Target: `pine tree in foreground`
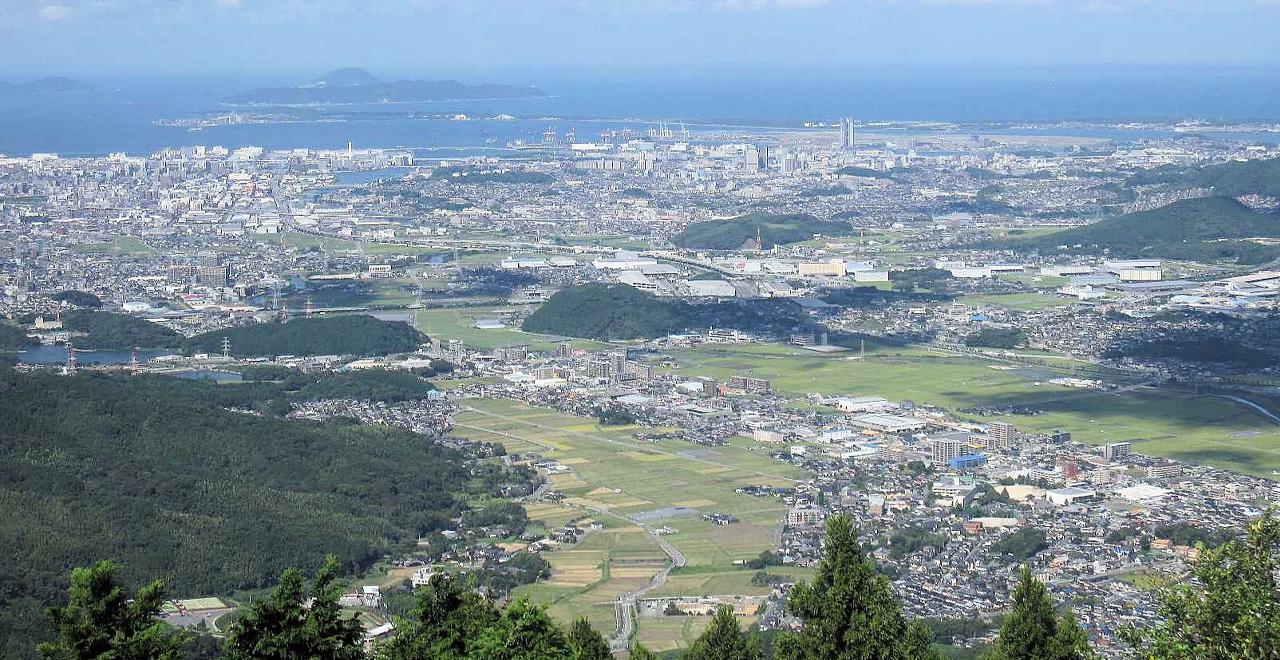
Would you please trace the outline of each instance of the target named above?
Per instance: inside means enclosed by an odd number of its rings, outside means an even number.
[[[804,627],[798,632],[778,636],[774,657],[780,660],[939,660],[940,656],[931,646],[932,635],[922,624],[906,621],[886,577],[877,573],[874,562],[864,554],[851,521],[847,516],[837,515],[828,520],[823,557],[812,585],[800,583],[793,588],[787,603],[788,612],[803,619]]]
[[[38,645],[38,653],[43,660],[182,660],[185,656],[186,639],[158,620],[157,616],[167,597],[166,584],[161,581],[152,582],[133,596],[115,581],[116,566],[106,560],[89,567],[74,569],[69,590],[69,603],[64,607],[51,607],[47,611],[57,633],[56,641]]]
[[[232,625],[225,646],[228,660],[362,660],[365,656],[363,646],[363,630],[357,618],[344,618],[339,603],[342,588],[337,583],[338,562],[330,556],[308,588],[301,573],[295,569],[288,569],[282,575],[279,584],[268,597],[257,601]]]
[[[572,660],[612,660],[613,655],[609,644],[603,636],[591,627],[586,617],[581,617],[572,624],[568,633],[568,645],[572,652]]]
[[[1018,584],[1014,591],[1011,613],[1006,617],[993,650],[984,656],[984,660],[1087,660],[1092,657],[1087,635],[1070,611],[1059,619],[1045,584],[1034,578],[1030,569],[1023,566]]]
[[[1193,571],[1199,585],[1170,588],[1161,594],[1159,613],[1164,622],[1152,628],[1130,628],[1122,632],[1122,638],[1133,647],[1135,657],[1150,660],[1271,660],[1280,658],[1280,592],[1276,576],[1280,566],[1280,523],[1272,510],[1250,526],[1245,541],[1233,540],[1213,550],[1204,550]]]
[[[428,584],[417,590],[415,607],[407,618],[396,620],[396,633],[393,638],[379,647],[379,660],[463,660],[467,657],[468,645],[477,640],[483,631],[496,623],[500,615],[494,606],[473,590],[464,588],[455,578],[441,574],[432,575]]]
[[[763,656],[758,637],[749,638],[744,634],[735,617],[731,606],[722,604],[718,606],[709,625],[683,656],[682,660],[762,660]]]

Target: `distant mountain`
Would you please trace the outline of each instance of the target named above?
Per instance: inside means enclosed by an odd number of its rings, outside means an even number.
[[[1033,238],[998,242],[995,246],[1007,248],[1037,250],[1042,253],[1093,254],[1109,249],[1109,256],[1121,258],[1162,258],[1209,262],[1232,260],[1246,264],[1262,263],[1280,256],[1280,248],[1247,240],[1254,238],[1280,238],[1280,215],[1257,213],[1230,197],[1206,197],[1181,200],[1159,208],[1112,217],[1093,224]]]
[[[466,100],[542,96],[543,92],[535,87],[489,84],[469,86],[453,80],[411,80],[392,82],[381,81],[363,68],[344,68],[330,72],[311,82],[291,87],[259,88],[229,97],[227,102],[239,104],[332,104],[398,102],[419,102],[449,100]]]
[[[736,218],[707,221],[690,225],[671,240],[677,246],[689,249],[737,250],[746,248],[753,249],[765,249],[778,245],[810,240],[817,234],[838,236],[852,233],[852,226],[845,222],[821,220],[809,214],[780,214],[756,212]],[[763,242],[762,246],[756,245],[757,241]]]
[[[48,77],[38,79],[28,83],[17,84],[0,81],[0,95],[36,94],[93,90],[94,86],[83,81],[62,77]]]
[[[311,82],[312,86],[328,86],[332,87],[345,86],[376,85],[382,82],[366,70],[361,68],[342,68],[330,72]]]

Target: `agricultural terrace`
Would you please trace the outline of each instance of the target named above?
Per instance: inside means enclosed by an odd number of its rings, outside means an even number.
[[[775,548],[786,507],[780,501],[737,494],[734,489],[748,485],[787,485],[806,476],[801,470],[769,458],[755,443],[738,437],[731,446],[703,448],[679,440],[641,441],[632,437],[639,427],[600,427],[593,421],[504,400],[465,400],[468,409],[456,416],[454,434],[504,445],[510,453],[535,454],[562,462],[570,471],[551,476],[551,488],[565,493],[564,503],[530,503],[527,507],[530,519],[552,528],[573,520],[601,522],[603,529],[591,532],[575,546],[546,553],[553,572],[549,580],[521,588],[517,593],[548,605],[552,615],[564,622],[585,614],[598,629],[607,633],[614,629],[614,599],[645,586],[668,562],[667,556],[644,527],[665,532],[663,537],[686,558],[688,576],[677,571],[660,592],[665,595],[708,596],[707,589],[731,589],[730,593],[759,594],[759,588],[748,585],[753,572],[733,564]],[[724,527],[701,520],[701,512],[729,513],[741,521]],[[658,622],[639,618],[641,640],[647,638],[645,627]],[[688,587],[690,594],[675,593]]]

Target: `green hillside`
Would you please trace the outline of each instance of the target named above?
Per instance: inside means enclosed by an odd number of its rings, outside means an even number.
[[[125,580],[134,583],[171,575],[175,594],[184,597],[229,594],[232,590],[270,585],[285,567],[301,565],[314,570],[330,552],[338,556],[351,571],[367,567],[393,545],[415,542],[417,535],[448,526],[466,498],[498,489],[470,476],[458,453],[424,442],[421,435],[394,428],[288,420],[230,412],[219,407],[208,394],[220,386],[160,377],[117,378],[85,373],[72,377],[4,371],[0,376],[0,505],[0,658],[34,658],[33,644],[51,629],[40,612],[43,605],[64,600],[68,570],[109,557],[125,567]]]
[[[717,327],[774,332],[787,331],[806,322],[796,303],[784,300],[728,301],[696,304],[670,299],[663,299],[626,285],[585,284],[561,289],[525,320],[521,329],[529,332],[604,340],[649,339],[687,330]]]
[[[135,347],[150,348],[176,348],[181,344],[182,336],[178,332],[153,322],[125,314],[96,311],[77,310],[66,312],[62,317],[63,329],[73,332],[86,332],[88,336],[74,338],[75,347],[90,349],[130,349]]]
[[[850,233],[853,227],[844,222],[821,220],[809,214],[778,214],[757,212],[736,218],[703,222],[690,225],[671,240],[676,246],[690,249],[739,250],[749,243],[754,244],[758,236],[763,240],[762,250],[773,246],[810,240],[817,234],[838,236]]]
[[[18,326],[6,322],[0,321],[0,351],[15,351],[24,349],[38,342],[28,337],[25,330]]]
[[[1201,167],[1186,167],[1168,165],[1131,175],[1125,182],[1127,186],[1148,185],[1163,185],[1175,188],[1212,188],[1214,195],[1232,197],[1255,194],[1280,198],[1280,158],[1262,160],[1236,161]]]
[[[430,339],[404,322],[390,322],[363,315],[297,318],[283,323],[265,323],[205,333],[188,339],[183,344],[184,352],[221,353],[223,338],[230,338],[230,348],[232,356],[321,355],[347,355],[370,356],[410,352],[416,350]]]
[[[1096,253],[1109,248],[1111,257],[1128,258],[1162,258],[1210,262],[1233,261],[1245,264],[1259,264],[1280,256],[1280,248],[1240,239],[1263,237],[1280,237],[1280,216],[1257,213],[1233,199],[1224,196],[1181,200],[1160,208],[1117,216],[1089,225],[1028,239],[1016,239],[997,243],[1002,247],[1039,250],[1043,253]]]
[[[522,329],[527,332],[591,338],[604,340],[617,339],[652,338],[680,331],[688,325],[689,319],[684,305],[675,300],[663,300],[627,285],[586,284],[562,289],[523,321]]]

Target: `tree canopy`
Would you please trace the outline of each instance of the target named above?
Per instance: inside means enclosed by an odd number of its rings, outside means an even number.
[[[1195,581],[1192,585],[1171,587],[1160,594],[1159,613],[1164,622],[1151,628],[1129,628],[1121,635],[1135,650],[1135,657],[1165,660],[1222,660],[1280,658],[1280,589],[1276,577],[1280,564],[1280,524],[1273,509],[1250,526],[1245,540],[1233,540],[1214,549],[1208,549],[1195,561],[1193,569]]]
[[[780,635],[774,656],[782,660],[901,660],[936,659],[940,657],[931,647],[931,634],[921,623],[906,621],[885,577],[877,572],[874,562],[864,554],[851,521],[847,516],[837,515],[829,519],[823,556],[812,584],[800,583],[793,588],[787,603],[788,612],[804,620],[804,626],[799,632]]]
[[[1014,592],[1011,612],[1005,619],[994,648],[983,660],[1087,660],[1092,657],[1086,634],[1070,611],[1061,617],[1056,616],[1054,605],[1044,584],[1034,578],[1030,569],[1023,566]]]

